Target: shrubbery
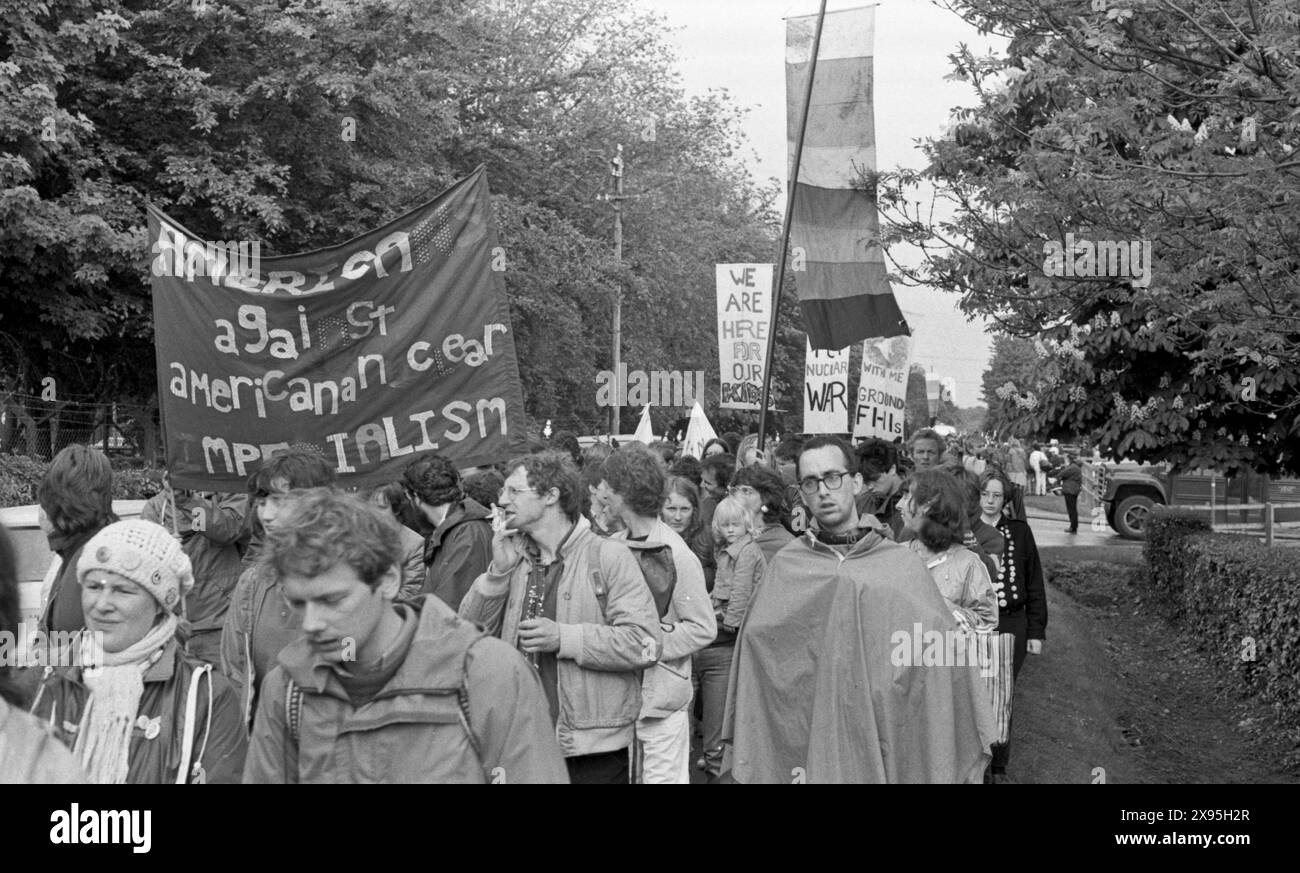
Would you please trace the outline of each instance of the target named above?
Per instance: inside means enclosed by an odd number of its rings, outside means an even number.
[[[1210,532],[1211,528],[1202,513],[1184,509],[1156,506],[1152,510],[1146,526],[1143,557],[1150,574],[1150,581],[1161,595],[1161,599],[1175,616],[1182,611],[1181,595],[1189,570],[1186,564],[1186,553],[1180,546],[1181,541],[1190,535]]]
[[[20,455],[0,454],[0,506],[17,506],[35,503],[37,489],[49,465],[47,462]],[[139,468],[127,460],[113,459],[113,499],[147,499],[162,490],[162,469]]]
[[[1300,721],[1300,591],[1299,553],[1287,548],[1267,548],[1251,537],[1210,533],[1206,522],[1178,510],[1161,510],[1151,517],[1144,554],[1149,570],[1147,581],[1157,598],[1171,606],[1189,632],[1245,689],[1260,693],[1289,723]]]
[[[0,506],[8,507],[30,504],[36,501],[36,488],[43,477],[48,463],[20,455],[0,454]]]

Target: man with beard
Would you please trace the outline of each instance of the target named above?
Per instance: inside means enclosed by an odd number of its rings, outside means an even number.
[[[996,731],[990,701],[974,660],[913,663],[914,637],[949,639],[957,625],[920,557],[880,535],[871,516],[859,517],[853,496],[861,484],[855,452],[838,437],[816,437],[803,446],[798,461],[800,491],[818,523],[818,532],[809,532],[776,555],[754,597],[736,646],[723,735],[728,747],[722,768],[740,783],[816,782],[851,783],[981,783]]]

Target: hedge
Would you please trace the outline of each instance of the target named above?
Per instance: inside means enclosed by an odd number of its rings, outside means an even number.
[[[1179,544],[1186,537],[1199,533],[1207,533],[1212,530],[1202,513],[1184,509],[1155,506],[1146,524],[1143,557],[1149,572],[1150,581],[1161,595],[1160,599],[1175,616],[1181,613],[1184,582],[1188,577],[1189,569],[1186,565],[1186,554]]]
[[[35,504],[37,489],[50,463],[20,455],[0,454],[0,507]],[[137,468],[130,460],[113,459],[113,499],[147,499],[162,490],[162,469]]]
[[[1242,688],[1257,693],[1291,724],[1300,723],[1300,551],[1282,547],[1267,548],[1253,537],[1210,533],[1204,521],[1184,512],[1165,510],[1151,517],[1144,554],[1149,572],[1147,582],[1156,598],[1172,606],[1181,623]]]

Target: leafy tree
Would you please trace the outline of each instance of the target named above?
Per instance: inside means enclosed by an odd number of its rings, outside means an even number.
[[[985,427],[1002,439],[1013,436],[1028,437],[1032,435],[1027,429],[1028,423],[1020,415],[1015,402],[1020,399],[1020,386],[1034,385],[1038,359],[1031,341],[1003,334],[993,336],[993,346],[989,366],[982,376],[982,397],[987,406],[988,412]]]
[[[964,407],[958,407],[945,400],[940,415],[941,420],[950,423],[963,433],[976,433],[987,430],[987,408],[982,406]]]
[[[891,242],[909,240],[927,248],[922,267],[904,275],[960,294],[964,311],[987,316],[1009,335],[1038,340],[1035,376],[1017,383],[1002,423],[1023,432],[1057,428],[1094,433],[1104,452],[1188,467],[1300,471],[1300,371],[1299,176],[1300,14],[1290,0],[1125,0],[1096,4],[1089,0],[954,0],[946,5],[976,25],[1010,40],[1005,54],[977,58],[963,45],[952,57],[954,75],[974,85],[980,105],[958,114],[946,136],[927,141],[928,168],[885,175],[880,196]],[[1122,264],[1112,244],[1131,241],[1152,246],[1150,268]],[[953,211],[952,219],[933,221],[914,193],[929,184]],[[1072,239],[1106,248],[1107,269],[1099,269],[1086,244],[1051,261]],[[1065,259],[1078,275],[1051,275]]]
[[[624,0],[595,5],[576,0],[491,3],[439,0],[417,4],[386,0],[180,2],[163,0],[14,0],[0,12],[0,355],[0,387],[34,395],[41,377],[53,374],[72,396],[145,400],[155,387],[143,208],[152,201],[207,239],[259,239],[268,255],[337,243],[390,220],[482,163],[487,166],[509,269],[506,273],[529,415],[567,429],[600,428],[593,375],[611,360],[610,300],[624,294],[624,359],[644,369],[716,369],[713,263],[772,260],[776,239],[775,183],[756,185],[739,160],[741,112],[724,92],[688,99],[681,90],[663,21]],[[609,208],[595,197],[608,188],[608,160],[621,142],[629,175],[623,264],[612,262]],[[775,406],[793,407],[804,348],[797,320],[780,327]]]

